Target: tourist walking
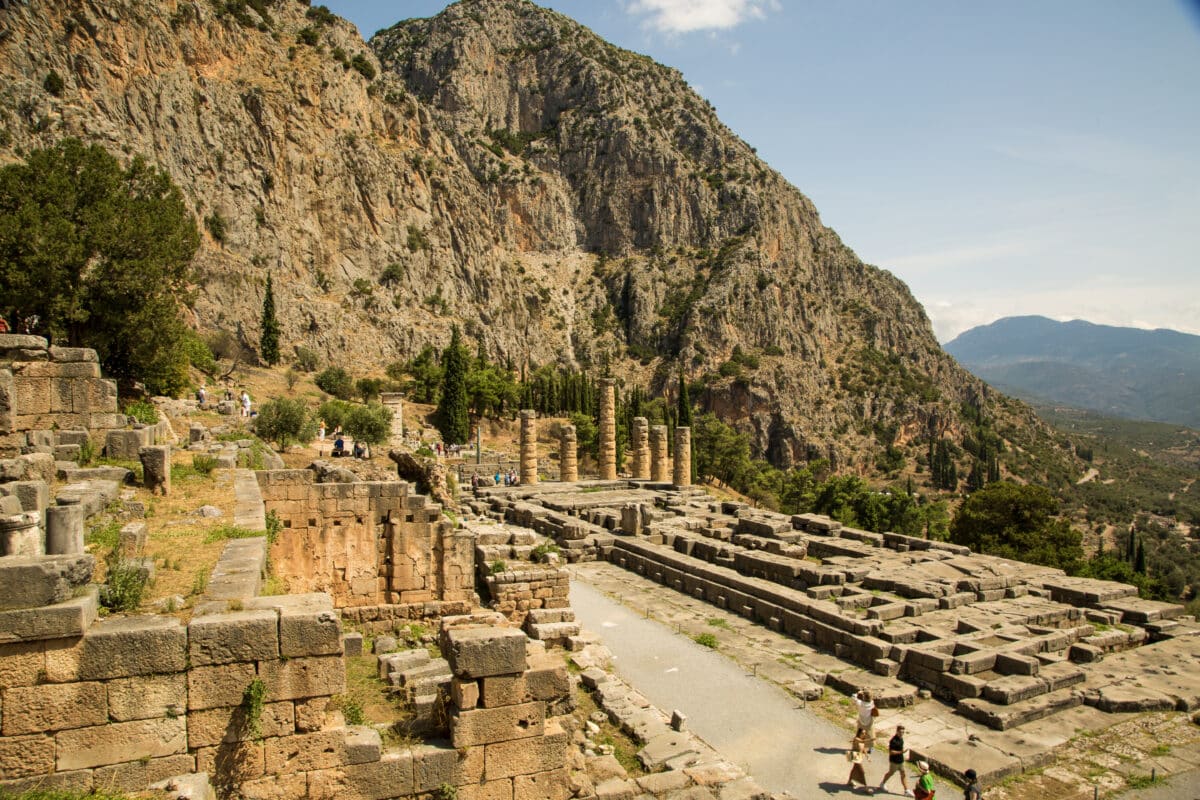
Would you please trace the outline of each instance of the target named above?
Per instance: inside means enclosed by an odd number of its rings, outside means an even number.
[[[847,757],[852,765],[847,781],[848,788],[854,790],[856,781],[865,789],[870,789],[865,774],[864,767],[868,752],[867,735],[865,729],[860,726],[851,742]]]
[[[935,793],[934,780],[928,762],[924,761],[918,761],[917,765],[920,773],[914,793],[915,800],[934,800]]]
[[[873,727],[875,720],[879,715],[879,711],[873,700],[871,692],[864,689],[857,693],[854,698],[858,714],[857,725],[866,731],[868,753],[874,747],[875,733]]]
[[[889,740],[888,749],[888,770],[884,775],[879,786],[879,791],[884,791],[887,782],[893,774],[899,773],[904,795],[908,795],[910,791],[908,786],[906,773],[904,769],[905,755],[905,743],[903,737],[905,730],[902,725],[898,725],[894,736]]]
[[[965,771],[964,776],[968,784],[964,789],[964,800],[982,800],[982,793],[978,781],[976,769],[970,768]]]
[[[243,389],[241,396],[241,401],[242,417],[250,417],[251,413],[251,406],[252,404],[251,399],[247,391]]]

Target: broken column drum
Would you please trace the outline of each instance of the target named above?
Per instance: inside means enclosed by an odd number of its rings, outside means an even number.
[[[668,446],[668,429],[666,425],[657,425],[650,428],[649,434],[651,481],[664,483],[670,480],[670,472]]]
[[[60,504],[46,509],[46,554],[78,554],[84,552],[84,507],[77,502],[64,504],[60,499]]]
[[[36,556],[44,554],[43,533],[40,524],[40,514],[36,512],[25,512],[16,515],[0,518],[0,556]]]
[[[564,482],[576,482],[578,478],[577,443],[577,435],[575,426],[571,424],[563,424],[560,430],[560,447],[559,454],[560,480]]]
[[[675,447],[673,469],[673,485],[684,487],[691,485],[691,433],[689,427],[677,427],[675,431]]]
[[[615,480],[617,476],[617,454],[614,379],[606,378],[600,381],[599,432],[599,476],[601,480]]]
[[[520,461],[519,478],[521,485],[534,485],[538,483],[537,435],[536,424],[536,412],[532,410],[521,410],[520,415],[520,426],[519,455]]]
[[[650,453],[648,437],[648,420],[644,417],[635,417],[632,422],[631,439],[632,461],[632,471],[634,479],[646,480],[650,478]]]

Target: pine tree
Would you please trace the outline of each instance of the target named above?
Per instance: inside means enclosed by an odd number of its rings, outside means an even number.
[[[280,326],[276,317],[271,274],[268,273],[262,309],[260,346],[262,357],[265,363],[271,366],[278,364],[280,360],[279,340],[280,336]]]
[[[467,442],[470,432],[470,424],[468,410],[469,397],[467,388],[469,357],[462,343],[459,329],[456,324],[452,329],[452,340],[442,354],[443,376],[441,397],[436,413],[436,424],[446,444],[462,444]]]

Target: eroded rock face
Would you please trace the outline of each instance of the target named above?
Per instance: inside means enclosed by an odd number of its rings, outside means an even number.
[[[940,350],[923,311],[895,276],[862,263],[820,219],[811,202],[764,164],[672,70],[604,42],[567,18],[524,1],[478,0],[456,4],[431,20],[405,21],[365,44],[347,22],[314,23],[301,3],[272,4],[264,32],[200,2],[171,6],[137,0],[83,0],[69,5],[35,0],[1,12],[10,37],[0,52],[0,125],[13,136],[0,155],[77,135],[119,152],[142,154],[171,173],[202,219],[224,220],[222,241],[207,233],[198,258],[197,322],[256,343],[266,269],[272,271],[285,352],[298,345],[317,350],[333,363],[373,366],[412,356],[426,343],[444,347],[453,321],[501,361],[589,366],[609,361],[616,375],[661,391],[681,368],[715,378],[699,401],[752,435],[757,450],[783,466],[831,451],[858,452],[867,469],[872,425],[895,425],[900,444],[943,432],[956,436],[963,402],[997,408],[979,384]],[[333,58],[338,49],[379,71],[373,81]],[[43,89],[49,68],[66,81],[59,97]],[[304,28],[315,30],[320,48],[297,41]],[[718,378],[718,368],[732,359],[742,364]]]

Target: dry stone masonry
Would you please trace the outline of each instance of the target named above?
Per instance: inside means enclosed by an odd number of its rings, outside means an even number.
[[[397,481],[363,482],[317,482],[317,470],[260,470],[256,475],[266,511],[275,513],[284,525],[270,551],[276,574],[285,579],[294,590],[329,592],[337,606],[415,605],[444,602],[473,602],[473,542],[442,515],[442,508],[412,490],[409,484]],[[381,610],[384,619],[394,617]]]
[[[687,487],[691,485],[691,432],[689,427],[683,426],[675,428],[675,447],[673,457],[673,484],[678,487]]]
[[[1200,708],[1200,630],[1179,605],[1138,599],[1134,586],[1068,576],[1059,570],[976,554],[962,546],[887,533],[863,532],[818,515],[781,515],[733,502],[718,502],[696,489],[619,481],[482,490],[470,507],[489,516],[555,539],[567,561],[606,560],[672,589],[749,618],[841,660],[843,669],[812,669],[810,683],[819,695],[822,684],[846,693],[870,688],[883,708],[911,706],[924,691],[949,704],[958,718],[994,731],[1007,731],[1085,705],[1106,713]],[[930,743],[919,752],[951,771],[962,769],[967,734]],[[1018,757],[996,756],[1003,769],[1021,771]]]

